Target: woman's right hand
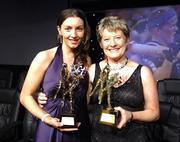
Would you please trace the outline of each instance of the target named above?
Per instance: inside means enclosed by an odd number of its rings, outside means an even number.
[[[77,127],[75,128],[63,128],[59,127],[58,129],[61,131],[67,131],[65,132],[73,131],[77,131],[79,127],[81,124],[79,121],[77,124]],[[62,126],[63,126],[63,125],[62,124]]]
[[[46,93],[40,92],[39,92],[37,96],[37,101],[40,107],[43,108],[43,107],[47,102],[48,99],[46,95],[44,94]]]

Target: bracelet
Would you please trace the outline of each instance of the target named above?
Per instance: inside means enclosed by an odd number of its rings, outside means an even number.
[[[131,115],[131,116],[129,120],[127,121],[130,122],[131,122],[133,118],[133,113],[131,112],[130,111]]]
[[[130,121],[134,120],[133,119],[133,112],[131,112],[131,117]]]
[[[44,114],[41,119],[42,122],[44,122],[44,120],[48,117],[52,115],[48,114]]]

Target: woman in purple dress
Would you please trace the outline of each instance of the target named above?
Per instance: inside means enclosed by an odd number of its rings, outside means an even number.
[[[59,43],[58,47],[51,48],[51,49],[39,52],[34,59],[31,64],[24,83],[20,96],[20,100],[24,107],[39,119],[37,128],[36,133],[35,142],[90,142],[90,134],[89,119],[87,109],[87,97],[88,83],[89,77],[86,68],[88,68],[90,64],[90,59],[87,53],[87,50],[89,42],[90,31],[85,14],[81,10],[77,9],[67,9],[62,11],[61,10],[57,23],[57,27],[59,39]],[[64,128],[64,124],[60,119],[66,112],[70,112],[74,114],[74,117],[77,123],[76,127]],[[34,93],[40,88],[46,95],[48,99],[46,104],[43,109],[39,106],[34,98]]]

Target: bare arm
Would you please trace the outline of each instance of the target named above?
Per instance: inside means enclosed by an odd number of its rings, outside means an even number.
[[[46,58],[45,52],[39,52],[34,59],[31,64],[24,82],[23,87],[21,91],[20,98],[21,103],[34,115],[40,119],[45,113],[41,108],[40,109],[36,102],[33,98],[33,96],[39,87],[40,84],[43,78],[43,77],[48,65],[47,56]]]
[[[33,97],[41,82],[47,69],[47,68],[51,61],[54,56],[55,51],[56,50],[54,47],[54,49],[46,51],[41,51],[43,52],[38,53],[34,59],[31,64],[24,82],[23,87],[21,91],[20,97],[20,101],[25,108],[29,111],[35,116],[40,119],[41,119],[47,114],[37,103]],[[45,122],[48,124],[54,126],[52,127],[57,127],[61,126],[58,119],[57,118],[53,118],[49,116],[50,117],[46,117]],[[53,51],[54,53],[52,53]],[[53,54],[50,54],[51,53]]]
[[[144,110],[142,111],[137,112],[133,112],[133,119],[135,120],[149,122],[154,121],[158,119],[159,119],[160,113],[159,105],[159,101],[157,89],[157,83],[155,79],[154,78],[153,74],[150,69],[144,66],[145,67],[142,67],[141,73],[143,88],[145,104],[144,105]]]
[[[144,99],[144,110],[140,111],[131,112],[126,110],[121,107],[116,107],[115,109],[120,111],[121,113],[121,120],[117,127],[120,128],[124,127],[128,121],[133,120],[144,122],[151,122],[156,120],[159,119],[160,114],[159,103],[157,88],[157,83],[154,78],[153,74],[150,69],[144,66],[143,66],[141,70],[141,75],[143,87]]]

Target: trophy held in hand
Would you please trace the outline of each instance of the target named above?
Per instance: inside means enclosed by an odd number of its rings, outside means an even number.
[[[73,64],[71,67],[71,71],[69,74],[67,67],[68,66],[64,63],[62,66],[61,74],[61,78],[59,84],[58,89],[55,95],[55,97],[57,97],[61,98],[61,102],[62,114],[59,116],[61,123],[64,125],[60,128],[77,128],[78,126],[77,117],[75,113],[75,94],[74,90],[78,85],[80,81],[80,79],[83,79],[85,74],[85,68],[82,63],[77,64]]]
[[[111,105],[111,101],[112,87],[113,86],[117,84],[119,80],[118,79],[118,74],[109,75],[110,70],[108,65],[101,71],[99,80],[97,81],[96,85],[91,93],[91,95],[95,93],[95,89],[96,91],[99,86],[99,89],[98,94],[99,92],[98,100],[99,102],[97,103],[101,104],[103,99],[105,96],[106,93],[107,97],[107,107],[101,111],[99,122],[101,124],[103,124],[111,126],[116,126],[118,122],[120,115],[119,111],[114,110]]]

